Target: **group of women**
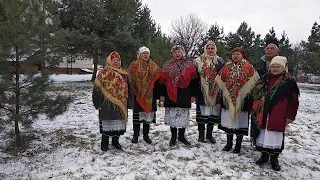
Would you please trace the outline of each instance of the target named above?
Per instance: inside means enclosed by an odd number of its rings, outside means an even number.
[[[146,47],[139,48],[136,59],[126,69],[122,67],[121,58],[117,52],[112,52],[107,59],[107,65],[98,75],[94,82],[93,101],[95,108],[99,110],[100,133],[102,134],[101,145],[101,151],[108,151],[109,137],[111,137],[114,148],[120,149],[119,136],[125,134],[128,117],[128,109],[133,109],[133,132],[132,143],[138,143],[141,123],[143,126],[143,140],[149,144],[153,144],[149,135],[150,124],[156,121],[157,101],[158,98],[165,108],[164,123],[170,126],[171,138],[169,142],[169,146],[176,146],[177,140],[188,146],[192,145],[184,135],[189,122],[191,104],[196,102],[196,120],[198,124],[199,142],[216,143],[213,133],[214,124],[218,124],[218,128],[226,132],[227,142],[222,151],[231,151],[233,144],[233,136],[236,135],[236,141],[233,153],[240,153],[243,136],[248,134],[250,116],[255,133],[251,135],[257,150],[261,152],[261,157],[255,163],[259,165],[265,164],[270,160],[273,170],[280,171],[278,157],[284,147],[284,134],[286,126],[295,119],[299,103],[298,99],[299,91],[297,84],[290,74],[287,69],[287,59],[282,56],[275,56],[269,65],[268,73],[260,77],[254,67],[249,61],[244,51],[240,48],[233,49],[231,59],[226,62],[217,55],[217,48],[214,42],[208,41],[204,48],[204,53],[194,60],[186,59],[184,48],[180,45],[173,46],[171,50],[172,59],[166,62],[160,69],[155,62],[150,59],[150,50]]]

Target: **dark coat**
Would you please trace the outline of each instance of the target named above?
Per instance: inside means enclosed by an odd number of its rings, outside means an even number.
[[[177,91],[177,103],[173,102],[169,97],[167,93],[166,87],[164,85],[160,85],[160,96],[164,96],[165,98],[164,107],[174,107],[187,108],[191,108],[191,101],[190,103],[191,97],[196,97],[197,91],[198,82],[197,79],[193,79],[192,81],[191,79],[189,86],[185,88],[178,88]]]
[[[261,77],[267,73],[268,71],[267,63],[266,60],[265,56],[262,56],[254,65],[254,66],[260,77]]]

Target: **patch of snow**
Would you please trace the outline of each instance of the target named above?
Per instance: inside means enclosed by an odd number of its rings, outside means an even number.
[[[94,108],[91,99],[92,84],[88,82],[74,82],[70,83],[57,83],[56,86],[64,86],[70,88],[64,93],[73,93],[75,100],[66,113],[60,116],[54,121],[50,121],[44,117],[40,117],[33,125],[39,138],[34,140],[29,151],[22,153],[17,156],[10,155],[0,150],[0,157],[4,159],[0,163],[0,179],[117,179],[127,179],[131,180],[140,179],[245,179],[320,179],[320,136],[319,132],[320,126],[320,89],[307,87],[301,88],[300,105],[296,120],[286,129],[285,148],[279,159],[282,169],[279,173],[272,170],[269,162],[262,167],[257,166],[255,162],[261,154],[253,150],[248,136],[244,137],[240,155],[222,151],[226,141],[226,134],[215,126],[213,135],[217,139],[217,144],[201,143],[197,142],[198,136],[197,124],[195,120],[195,105],[192,105],[190,125],[186,131],[186,138],[191,141],[193,147],[187,147],[179,142],[174,148],[168,145],[171,136],[170,129],[163,121],[164,113],[164,108],[159,108],[157,112],[157,122],[151,125],[150,134],[153,144],[149,145],[143,141],[141,131],[138,144],[130,143],[133,134],[132,125],[132,111],[129,109],[129,118],[126,133],[119,138],[124,151],[116,150],[111,144],[107,152],[100,151],[100,144],[101,136],[99,132],[98,113]]]
[[[68,74],[54,74],[50,76],[50,79],[54,82],[69,82],[86,81],[90,81],[92,76],[92,74],[76,74],[72,75]]]

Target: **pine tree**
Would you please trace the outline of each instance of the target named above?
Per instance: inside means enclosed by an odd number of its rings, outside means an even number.
[[[289,39],[285,31],[284,30],[279,41],[279,46],[280,54],[283,56],[287,57],[288,61],[288,68],[290,73],[295,74],[296,74],[295,69],[297,69],[297,64],[296,60],[298,59],[293,58],[294,54],[294,52],[292,48],[292,44],[291,44]]]
[[[320,57],[320,25],[316,22],[312,25],[311,34],[308,38],[308,41],[306,42],[304,41],[300,44],[302,45],[304,49],[304,53],[305,57],[303,61],[302,68],[304,72],[309,74],[320,75],[320,65],[319,61]]]
[[[106,0],[102,1],[98,0],[62,0],[62,6],[63,8],[59,11],[62,27],[65,31],[64,35],[66,40],[64,41],[67,48],[71,46],[76,53],[93,59],[94,71],[93,70],[92,82],[95,79],[99,57],[105,58],[109,53],[115,50],[119,52],[125,63],[129,63],[134,56],[139,42],[134,37],[133,33],[134,25],[134,20],[141,5],[140,0]]]
[[[148,46],[151,52],[150,58],[151,57],[159,66],[163,66],[164,63],[170,59],[171,59],[171,52],[170,52],[173,45],[171,42],[171,39],[165,35],[161,32],[161,28],[162,27],[158,26],[157,30],[152,39],[151,38],[151,42]]]
[[[198,50],[198,55],[201,55],[204,51],[204,49],[203,49],[206,43],[210,40],[214,42],[216,42],[215,43],[217,47],[217,54],[225,60],[226,60],[228,54],[226,49],[225,48],[224,36],[224,31],[223,27],[221,27],[216,23],[213,25],[212,25],[206,34],[203,38],[202,43],[199,45]]]
[[[139,40],[139,46],[145,46],[151,43],[151,40],[152,38],[155,34],[157,30],[155,21],[151,18],[150,11],[150,10],[147,5],[145,5],[140,7],[134,19],[134,24],[133,35],[135,39]]]
[[[54,38],[55,28],[55,19],[52,13],[57,11],[57,5],[55,1],[45,0],[40,1],[36,0],[4,0],[0,2],[2,8],[0,26],[0,42],[1,52],[0,61],[3,66],[2,73],[0,80],[0,120],[3,124],[8,125],[14,123],[15,131],[15,143],[18,148],[22,146],[21,140],[20,125],[27,128],[31,128],[33,120],[37,118],[39,114],[44,114],[51,119],[61,114],[66,110],[67,106],[71,99],[65,96],[46,93],[50,84],[49,75],[44,71],[40,74],[36,74],[29,71],[27,67],[31,65],[46,65],[53,66],[61,61],[56,50],[59,49],[54,42],[57,42]],[[12,60],[12,68],[8,68],[9,64],[7,60]]]
[[[249,58],[249,59],[253,59],[255,54],[255,53],[253,50],[255,39],[256,38],[255,33],[248,25],[246,22],[242,22],[237,30],[237,32],[235,33],[230,32],[225,38],[227,50],[230,52],[233,49],[237,47],[243,48]]]
[[[266,35],[264,39],[264,43],[265,42],[269,39],[277,39],[275,31],[273,27],[272,27]]]
[[[261,35],[259,34],[258,33],[254,39],[253,45],[250,51],[251,51],[250,61],[254,64],[258,62],[261,57],[264,53],[264,43],[262,39],[261,40]]]

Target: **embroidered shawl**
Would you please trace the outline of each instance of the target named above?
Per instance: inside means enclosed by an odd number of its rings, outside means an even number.
[[[111,104],[117,111],[121,113],[123,120],[127,121],[128,119],[128,112],[127,108],[128,98],[128,86],[127,79],[124,77],[129,74],[124,70],[121,68],[116,68],[112,67],[111,62],[111,55],[118,52],[113,52],[108,56],[107,61],[107,65],[104,69],[100,71],[95,80],[94,83],[95,88],[102,93],[104,97],[106,102]]]
[[[130,76],[130,81],[133,92],[136,96],[136,100],[143,109],[147,113],[151,112],[152,108],[153,94],[152,92],[154,87],[154,83],[159,79],[161,70],[151,59],[147,62],[140,59],[137,59],[131,63],[127,70]]]
[[[219,56],[215,53],[217,53],[217,49],[216,45],[212,42],[213,43],[207,43],[204,48],[204,53],[200,56],[196,58],[194,62],[200,76],[201,88],[204,98],[205,104],[209,106],[213,106],[216,104],[217,92],[216,84],[215,79],[217,74],[216,65],[218,61]],[[209,56],[207,52],[207,47],[208,45],[212,45],[215,47],[214,54],[213,56]]]
[[[244,99],[249,93],[259,79],[259,75],[251,64],[247,60],[243,59],[239,62],[235,63],[231,60],[228,61],[218,74],[215,80],[220,90],[222,91],[224,100],[227,104],[230,115],[231,120],[235,120],[241,108]]]

